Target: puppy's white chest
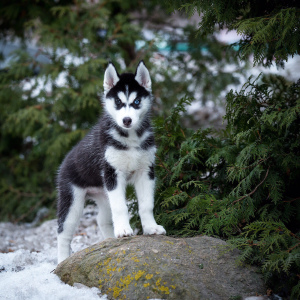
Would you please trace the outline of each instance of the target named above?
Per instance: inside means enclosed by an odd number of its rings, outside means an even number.
[[[140,149],[134,148],[130,148],[127,150],[119,150],[112,147],[108,147],[105,153],[105,158],[110,165],[117,170],[119,170],[126,173],[144,169],[146,170],[154,163],[155,157],[155,151],[156,151],[155,147],[146,151]]]
[[[146,150],[141,149],[141,144],[148,138],[151,133],[149,131],[144,133],[141,137],[137,136],[136,132],[130,132],[127,137],[121,137],[114,129],[109,132],[112,137],[123,145],[128,148],[125,150],[121,150],[114,147],[110,146],[106,149],[105,156],[106,161],[114,168],[123,172],[128,173],[143,169],[147,170],[154,162],[155,158],[156,147],[154,146]]]

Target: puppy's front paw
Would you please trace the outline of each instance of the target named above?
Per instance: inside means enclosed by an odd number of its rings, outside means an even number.
[[[157,225],[149,226],[145,226],[143,227],[143,231],[144,235],[165,235],[166,233],[166,231],[163,226],[159,225],[155,224]]]
[[[116,238],[126,237],[127,236],[131,236],[133,235],[133,231],[131,227],[129,226],[125,227],[117,228],[114,229],[114,234]]]

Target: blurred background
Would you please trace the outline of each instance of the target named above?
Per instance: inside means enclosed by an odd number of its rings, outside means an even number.
[[[104,72],[108,61],[113,61],[120,73],[127,71],[134,72],[139,61],[143,59],[149,69],[152,78],[154,101],[153,112],[154,118],[166,118],[179,100],[186,95],[193,100],[182,117],[182,127],[195,129],[211,127],[224,130],[225,125],[222,118],[225,112],[225,96],[230,89],[239,89],[251,74],[258,75],[261,71],[279,73],[292,82],[299,78],[300,63],[299,56],[289,60],[283,69],[278,69],[275,65],[268,69],[259,66],[253,67],[251,54],[248,61],[240,62],[236,54],[237,48],[228,46],[240,39],[236,32],[216,29],[214,33],[204,37],[197,33],[200,16],[196,13],[189,18],[182,12],[169,12],[166,4],[155,1],[130,0],[126,1],[100,0],[58,0],[54,1],[22,0],[2,0],[0,6],[0,210],[0,221],[32,222],[39,213],[44,218],[54,218],[56,201],[55,180],[57,169],[64,156],[86,133],[101,114],[101,100]]]

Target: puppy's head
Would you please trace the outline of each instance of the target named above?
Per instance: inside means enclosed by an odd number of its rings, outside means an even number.
[[[104,95],[103,100],[105,109],[115,121],[117,125],[125,129],[137,128],[143,118],[150,110],[152,98],[151,91],[151,80],[149,72],[142,60],[138,65],[135,74],[129,73],[124,73],[119,75],[115,67],[112,63],[109,63],[104,75]]]

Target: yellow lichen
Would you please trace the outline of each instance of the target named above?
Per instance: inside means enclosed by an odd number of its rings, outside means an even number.
[[[142,286],[146,287],[150,286],[150,283],[146,283]]]
[[[164,241],[167,243],[173,245],[174,243],[175,242],[168,241]]]
[[[153,276],[153,274],[148,274],[144,277],[148,280],[151,279]]]
[[[139,258],[138,260],[137,257],[133,256],[135,257],[131,257],[131,261],[132,260],[135,262],[140,262]]]
[[[166,294],[170,294],[169,288],[166,286],[161,285],[161,278],[159,278],[156,282],[157,289],[156,287],[156,289]],[[164,284],[166,284],[165,281]]]
[[[127,276],[123,278],[121,276],[120,280],[123,284],[127,286],[132,282],[133,278],[130,274],[128,275]]]
[[[138,280],[139,279],[144,275],[145,271],[143,271],[139,270],[135,275],[135,280]]]
[[[160,285],[159,290],[165,293],[166,294],[170,294],[169,288],[165,286],[161,286]]]
[[[113,272],[117,269],[116,268],[114,265],[114,264],[111,266],[107,266],[106,269],[106,273],[111,277],[112,276],[111,272]]]
[[[106,259],[103,263],[104,266],[107,266],[110,262],[112,258],[111,259],[110,257]]]
[[[115,298],[119,297],[119,296],[122,291],[122,289],[116,286],[113,288],[112,289],[113,293],[113,297],[115,297]],[[109,291],[111,290],[110,288]]]

